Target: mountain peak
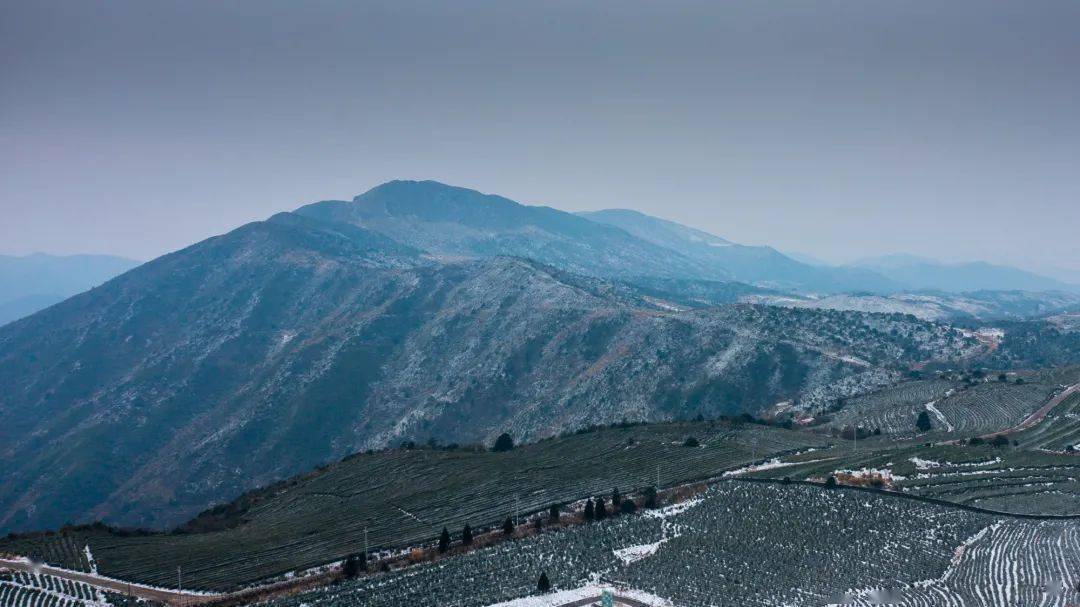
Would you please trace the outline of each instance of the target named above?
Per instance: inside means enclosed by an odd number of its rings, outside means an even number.
[[[467,188],[447,184],[434,180],[418,180],[394,179],[375,186],[365,192],[354,197],[353,201],[359,201],[367,197],[389,194],[414,193],[433,194],[446,193],[469,194],[483,196],[480,192]]]

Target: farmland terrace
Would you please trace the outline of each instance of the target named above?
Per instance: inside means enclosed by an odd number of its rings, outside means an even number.
[[[1001,382],[995,373],[975,381],[948,377],[902,382],[843,402],[838,410],[831,413],[827,426],[837,428],[856,426],[872,430],[877,429],[898,439],[942,440],[968,437],[1000,431],[1018,424],[1035,412],[1056,394],[1080,381],[1080,366],[1040,371],[1014,372],[1003,376]],[[919,430],[914,423],[921,412],[927,412],[931,426],[929,430]]]
[[[1074,599],[1080,553],[1080,528],[1070,522],[1017,520],[874,493],[800,485],[761,484],[720,481],[703,495],[677,506],[531,536],[406,569],[364,577],[338,585],[270,602],[271,607],[388,607],[403,604],[478,607],[532,594],[538,575],[545,573],[557,589],[582,587],[597,577],[684,605],[800,605],[834,603],[878,604],[886,596],[899,605],[985,605],[1034,604],[1061,606]],[[1047,589],[1057,589],[1057,594],[1045,601]]]
[[[828,521],[849,519],[838,510],[855,503],[862,519],[876,519],[865,505],[917,518],[885,525],[903,538],[927,511],[944,512],[946,502],[984,510],[957,510],[984,530],[1008,515],[1080,515],[1080,456],[1071,449],[1078,403],[1073,396],[1060,397],[1076,370],[1025,374],[1027,380],[973,382],[946,378],[899,384],[864,398],[860,406],[877,403],[879,410],[908,407],[930,394],[961,424],[964,430],[936,427],[922,435],[891,430],[855,441],[830,435],[830,425],[800,430],[734,420],[611,426],[516,447],[506,453],[473,449],[409,448],[359,454],[242,496],[204,513],[172,532],[132,532],[99,526],[69,527],[57,532],[10,536],[0,542],[0,553],[21,554],[83,572],[95,565],[103,575],[133,582],[174,588],[177,565],[184,569],[185,588],[228,591],[292,577],[363,551],[365,528],[375,556],[402,561],[409,547],[426,546],[421,563],[428,563],[433,544],[444,526],[458,538],[463,526],[472,525],[479,538],[494,530],[508,514],[526,519],[558,503],[580,520],[581,499],[610,493],[613,488],[640,497],[640,489],[656,485],[677,489],[700,481],[719,483],[717,487],[762,486],[722,481],[736,478],[823,481],[866,486],[917,498],[931,498],[939,503],[898,499],[894,495],[819,498],[820,487],[778,484],[770,488],[714,489],[706,503],[725,503],[735,544],[726,547],[677,538],[669,522],[630,516],[616,522],[544,532],[537,537],[482,546],[433,563],[399,569],[356,582],[355,592],[319,591],[309,604],[378,605],[374,583],[386,597],[412,600],[438,580],[456,586],[460,574],[479,583],[487,578],[466,573],[517,554],[515,546],[538,542],[542,553],[555,555],[532,565],[500,566],[510,578],[489,579],[501,592],[474,595],[491,602],[520,597],[541,567],[568,589],[581,581],[579,568],[621,575],[633,588],[696,605],[712,596],[772,596],[772,601],[812,600],[851,590],[850,601],[874,601],[896,589],[906,589],[915,604],[958,604],[969,590],[930,584],[940,560],[929,559],[891,578],[875,568],[860,570],[842,560],[829,565],[834,572],[850,569],[849,587],[819,578],[808,586],[770,587],[768,594],[733,560],[740,549],[735,546],[763,524],[741,508],[769,513],[780,507],[776,491],[790,491],[807,514],[827,528]],[[610,566],[611,552],[630,541],[664,542],[701,555],[710,550],[729,550],[729,557],[710,581],[681,580],[669,571],[677,560],[650,557],[648,564]],[[1053,402],[1045,416],[998,442],[982,440],[983,431],[1010,427]],[[1050,542],[1043,533],[1024,528],[1011,532],[1013,523],[985,532],[988,536]],[[865,562],[890,563],[888,554],[872,552],[885,536],[869,531],[860,552]],[[588,536],[601,552],[556,549],[564,541]],[[805,534],[801,551],[831,540]],[[792,579],[809,572],[810,563],[790,563]],[[484,604],[451,593],[448,605]],[[985,555],[984,567],[1002,567],[997,556]],[[985,573],[956,568],[954,576],[975,576]],[[702,529],[718,528],[718,514]],[[763,562],[780,556],[757,554]],[[811,594],[791,595],[796,587]],[[681,518],[679,529],[693,528]]]
[[[388,550],[433,541],[444,526],[458,532],[466,523],[478,528],[496,525],[512,512],[529,513],[621,489],[626,493],[658,483],[669,486],[714,476],[769,455],[789,455],[830,446],[832,438],[763,425],[722,422],[690,422],[606,428],[527,444],[503,453],[464,450],[402,449],[356,455],[313,472],[246,494],[230,504],[208,511],[172,533],[119,532],[98,526],[68,528],[59,533],[17,535],[0,542],[0,551],[32,556],[49,563],[72,568],[84,567],[81,547],[89,545],[102,575],[153,585],[175,585],[176,567],[182,565],[187,586],[209,590],[227,590],[335,561],[362,550],[365,526],[372,549]],[[690,436],[698,442],[696,448],[683,445]]]

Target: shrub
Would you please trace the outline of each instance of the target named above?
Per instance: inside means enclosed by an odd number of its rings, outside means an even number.
[[[656,508],[658,504],[657,501],[657,496],[656,489],[652,487],[648,487],[642,491],[643,499],[643,507],[649,509]]]
[[[928,412],[924,410],[920,412],[918,416],[915,424],[917,429],[922,432],[927,432],[932,429],[932,425],[929,416]]]
[[[504,452],[512,450],[514,447],[514,442],[511,436],[507,433],[502,433],[496,440],[492,448],[492,451],[497,452]]]
[[[366,562],[362,568],[361,563],[361,558],[354,554],[350,554],[346,559],[342,569],[343,576],[350,579],[357,577],[362,570],[366,570]]]
[[[687,438],[686,438],[683,444],[684,447],[689,447],[693,448],[699,446],[699,440],[692,436]]]

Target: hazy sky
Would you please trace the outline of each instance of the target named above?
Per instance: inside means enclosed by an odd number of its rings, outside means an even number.
[[[1033,267],[1080,267],[1080,2],[894,1],[600,2],[295,2],[111,2],[2,2],[0,18],[0,253],[106,252],[146,259],[251,221],[319,199],[348,198],[390,178],[430,178],[569,210],[629,207],[700,227],[736,241],[810,253],[833,261],[903,250],[953,261],[980,258]]]

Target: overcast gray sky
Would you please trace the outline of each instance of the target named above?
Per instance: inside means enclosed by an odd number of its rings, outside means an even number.
[[[3,2],[0,13],[0,253],[105,252],[145,259],[309,201],[349,197],[392,178],[430,178],[569,210],[629,207],[693,225],[736,241],[804,252],[835,261],[902,250],[948,260],[984,259],[1037,268],[1061,267],[1080,272],[1080,111],[1080,2],[888,1],[698,2],[387,2]]]

